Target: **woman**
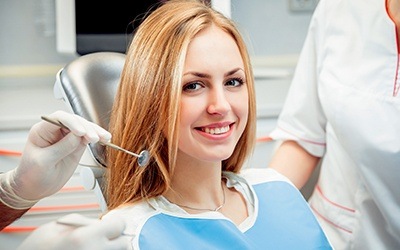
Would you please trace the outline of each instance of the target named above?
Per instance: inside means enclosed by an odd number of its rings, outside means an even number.
[[[111,118],[111,131],[115,142],[130,150],[148,149],[152,157],[149,164],[144,167],[138,166],[129,154],[108,151],[107,201],[110,211],[106,216],[122,216],[127,222],[126,233],[133,235],[132,245],[136,249],[208,249],[212,248],[247,249],[294,249],[330,248],[329,243],[304,199],[295,187],[282,176],[272,170],[262,169],[241,170],[244,162],[254,146],[256,115],[253,75],[245,44],[233,23],[222,15],[198,1],[171,1],[165,3],[146,18],[137,31],[128,52]]]

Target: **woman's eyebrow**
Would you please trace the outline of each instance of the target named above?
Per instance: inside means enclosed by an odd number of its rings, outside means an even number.
[[[224,75],[225,77],[230,76],[241,70],[242,71],[244,72],[245,71],[241,68],[236,68],[228,72]]]
[[[184,73],[184,77],[186,75],[193,75],[197,77],[204,78],[211,78],[211,75],[204,73],[197,72],[191,71]]]
[[[192,75],[202,78],[211,78],[211,75],[204,73],[197,72],[193,71],[189,71],[189,72],[184,73],[184,77],[186,75]],[[236,68],[224,74],[225,77],[230,76],[241,70],[242,71],[244,72],[245,71],[241,68]]]

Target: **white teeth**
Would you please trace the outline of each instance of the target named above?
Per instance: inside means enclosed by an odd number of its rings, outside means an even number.
[[[204,128],[203,131],[210,134],[221,134],[225,133],[229,131],[229,126],[224,126],[226,127],[216,128]]]

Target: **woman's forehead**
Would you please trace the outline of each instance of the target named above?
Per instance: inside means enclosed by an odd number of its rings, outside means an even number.
[[[184,72],[193,71],[207,71],[211,69],[219,69],[225,71],[229,71],[235,68],[244,68],[243,59],[235,39],[228,33],[216,26],[212,25],[198,33],[192,40],[189,45],[185,59]]]

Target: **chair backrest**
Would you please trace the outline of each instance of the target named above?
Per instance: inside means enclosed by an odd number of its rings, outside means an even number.
[[[68,64],[58,72],[54,90],[55,97],[59,99],[63,99],[70,108],[73,113],[79,115],[88,120],[95,123],[108,130],[110,114],[125,60],[125,54],[114,52],[98,52],[85,55],[79,57]],[[104,154],[105,147],[99,144],[89,145],[90,152],[97,163],[106,168]]]
[[[125,59],[125,54],[114,52],[95,52],[97,53],[88,54],[81,56],[69,63],[57,73],[56,80],[54,87],[54,94],[57,99],[63,99],[69,108],[71,112],[99,125],[108,130],[111,110],[118,86]],[[80,169],[80,174],[83,186],[88,190],[93,190],[98,200],[100,207],[104,213],[108,208],[104,196],[103,176],[106,165],[104,151],[106,148],[98,143],[93,145],[89,145],[79,164],[84,167]]]

